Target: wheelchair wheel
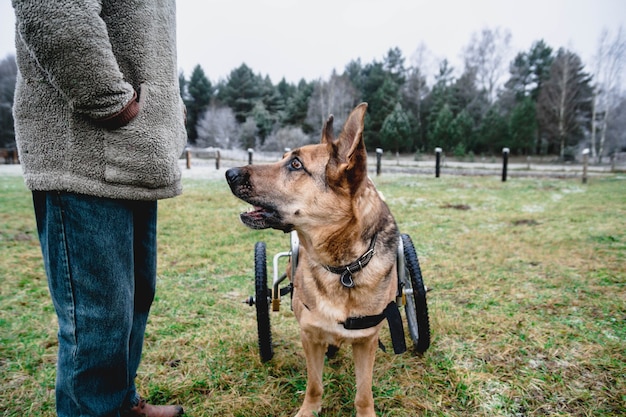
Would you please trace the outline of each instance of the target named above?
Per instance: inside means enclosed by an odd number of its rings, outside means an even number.
[[[270,323],[269,308],[269,303],[270,293],[267,282],[266,247],[264,242],[257,242],[255,246],[255,301],[257,321],[258,339],[258,343],[262,362],[266,362],[273,358],[273,352]]]
[[[406,299],[405,310],[407,320],[410,334],[414,344],[414,348],[416,352],[421,353],[425,352],[429,347],[430,343],[430,331],[427,304],[426,301],[426,290],[424,285],[417,255],[411,239],[408,234],[402,234],[401,237],[404,251],[406,274],[404,285],[404,290],[407,295]]]

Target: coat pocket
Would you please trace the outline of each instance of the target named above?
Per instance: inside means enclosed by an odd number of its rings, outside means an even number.
[[[104,146],[105,154],[105,178],[106,182],[150,188],[159,188],[169,186],[180,180],[181,174],[177,163],[186,143],[186,134],[182,118],[181,101],[177,91],[163,91],[162,87],[152,87],[143,83],[139,92],[140,110],[137,116],[127,125],[117,129],[104,132],[105,138]]]

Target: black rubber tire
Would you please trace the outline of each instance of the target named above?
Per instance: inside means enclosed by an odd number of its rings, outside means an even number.
[[[408,234],[401,234],[405,260],[406,275],[408,279],[404,282],[405,287],[409,286],[413,291],[413,297],[407,296],[405,310],[410,334],[414,344],[414,350],[419,353],[425,352],[430,347],[430,330],[426,297],[426,292],[418,259],[412,240]]]
[[[267,282],[266,247],[265,242],[257,242],[255,246],[255,252],[254,256],[255,264],[255,303],[257,320],[258,340],[261,361],[266,362],[272,359],[273,353],[269,311],[270,293]]]

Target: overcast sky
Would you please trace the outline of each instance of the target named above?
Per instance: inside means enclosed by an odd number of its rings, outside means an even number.
[[[405,66],[409,66],[419,45],[424,44],[433,56],[433,72],[440,59],[447,58],[457,70],[461,70],[460,52],[469,44],[472,35],[486,28],[511,30],[511,60],[518,51],[528,51],[533,42],[542,39],[552,48],[565,47],[579,54],[589,71],[602,29],[606,28],[614,35],[621,25],[626,31],[626,0],[311,0],[178,0],[178,51],[179,67],[188,77],[195,65],[200,64],[208,77],[214,83],[227,77],[231,71],[245,62],[256,74],[269,75],[275,85],[284,77],[295,84],[300,80],[328,79],[334,68],[340,73],[350,61],[360,58],[363,64],[382,59],[390,48],[399,47],[406,59]],[[0,0],[0,58],[14,51],[13,12],[9,0]]]

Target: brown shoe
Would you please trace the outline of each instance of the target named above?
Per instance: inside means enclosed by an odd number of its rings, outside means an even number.
[[[125,417],[174,417],[181,416],[184,414],[183,407],[175,405],[157,406],[148,404],[144,399],[141,399],[138,405],[132,408],[128,411],[121,414]]]

